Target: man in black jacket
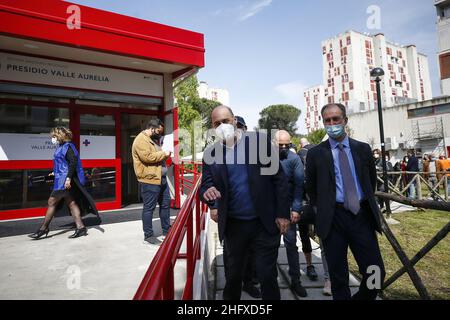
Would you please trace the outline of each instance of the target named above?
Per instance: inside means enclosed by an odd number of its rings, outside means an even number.
[[[322,112],[322,117],[329,139],[308,151],[306,165],[306,188],[311,200],[312,205],[316,207],[316,225],[317,233],[323,242],[331,280],[332,293],[335,300],[360,299],[375,299],[385,276],[384,266],[377,240],[376,231],[381,232],[381,224],[379,210],[374,194],[376,187],[376,172],[371,150],[369,145],[349,138],[345,131],[348,120],[345,107],[341,104],[330,104],[323,107]],[[358,264],[362,278],[358,293],[351,297],[349,286],[349,274],[347,256],[349,246]]]
[[[236,130],[236,121],[230,107],[220,106],[213,110],[211,117],[214,128],[219,138],[217,143],[207,149],[204,153],[200,197],[212,208],[218,209],[218,219],[219,239],[225,241],[227,249],[227,276],[223,296],[225,300],[239,300],[241,296],[242,282],[245,260],[248,254],[249,248],[253,248],[256,260],[256,269],[261,288],[263,300],[280,300],[280,293],[277,280],[277,269],[276,265],[280,240],[280,234],[286,233],[289,227],[290,210],[288,200],[288,183],[279,162],[278,153],[271,149],[271,142],[266,136],[256,133],[244,133],[240,130]],[[270,159],[268,163],[266,156]]]
[[[419,163],[414,151],[415,150],[410,150],[408,153],[408,160],[406,168],[407,173],[408,172],[419,172]],[[416,181],[414,181],[410,184],[409,189],[409,198],[414,199],[416,196]],[[415,174],[408,174],[408,183],[413,179],[415,178]]]

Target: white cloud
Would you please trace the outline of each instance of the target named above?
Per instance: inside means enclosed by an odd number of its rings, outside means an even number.
[[[285,83],[278,85],[275,87],[275,91],[284,99],[286,103],[292,104],[295,106],[299,107],[302,103],[303,92],[307,87],[303,82],[299,81],[295,81],[293,82]]]
[[[270,6],[272,2],[272,0],[260,0],[248,6],[243,7],[242,11],[239,18],[239,21],[244,21],[254,16],[258,13],[260,12],[266,7]]]

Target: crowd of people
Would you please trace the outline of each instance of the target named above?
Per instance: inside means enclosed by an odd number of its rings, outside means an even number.
[[[442,179],[445,174],[447,183],[447,193],[450,194],[450,173],[445,173],[450,171],[450,160],[442,155],[437,158],[434,153],[424,154],[420,159],[414,150],[409,150],[404,157],[393,165],[391,161],[389,153],[386,153],[386,167],[388,174],[388,180],[392,185],[396,185],[398,179],[400,180],[398,184],[399,189],[403,190],[407,187],[405,195],[412,199],[417,198],[417,190],[418,186],[416,177],[419,173],[435,192],[431,192],[431,196],[434,200],[438,200],[437,194],[442,190],[441,187],[445,187],[445,179]],[[375,149],[373,152],[373,156],[376,166],[377,172],[383,172],[381,150]],[[384,192],[384,183],[378,180],[377,185],[377,190]],[[384,201],[379,199],[380,208],[384,210]]]
[[[349,138],[345,130],[348,121],[345,106],[336,103],[324,106],[321,113],[329,139],[316,146],[312,146],[304,139],[298,155],[293,150],[289,133],[281,129],[270,138],[261,132],[248,132],[237,127],[242,117],[235,117],[232,110],[225,106],[216,107],[211,114],[213,126],[218,137],[215,143],[207,148],[204,153],[202,179],[200,194],[202,199],[211,208],[211,218],[218,223],[219,238],[224,243],[224,261],[226,280],[223,296],[224,300],[239,300],[243,289],[255,293],[244,279],[248,277],[248,266],[254,264],[256,277],[261,289],[260,295],[263,300],[280,300],[276,265],[282,237],[288,258],[291,289],[302,298],[308,294],[300,281],[299,256],[296,237],[299,230],[303,251],[308,265],[306,274],[312,279],[318,279],[311,261],[310,225],[319,236],[326,280],[323,294],[331,294],[335,300],[375,300],[380,287],[371,285],[369,279],[374,266],[377,270],[378,283],[382,283],[385,275],[384,266],[375,232],[381,232],[379,209],[374,193],[377,186],[375,162],[369,145]],[[352,296],[349,287],[349,271],[347,257],[348,248],[350,248],[358,264],[362,279],[358,292]],[[265,171],[270,166],[263,155],[255,150],[268,150],[271,161],[279,164],[274,171]]]
[[[318,281],[318,276],[312,261],[311,234],[318,235],[321,251],[325,282],[322,294],[332,296],[336,300],[372,300],[376,298],[385,275],[384,265],[378,244],[377,233],[381,233],[380,209],[384,208],[384,201],[375,197],[375,190],[384,191],[384,184],[377,179],[377,172],[382,171],[383,164],[382,153],[377,149],[372,151],[369,145],[350,138],[346,131],[348,121],[345,105],[332,103],[324,106],[321,113],[328,139],[317,145],[310,144],[304,137],[298,151],[292,143],[290,134],[282,128],[270,135],[260,132],[248,132],[244,118],[235,115],[229,107],[219,106],[212,111],[211,118],[216,138],[204,151],[200,197],[209,206],[211,219],[218,224],[219,237],[223,244],[226,285],[223,294],[224,300],[239,300],[243,290],[256,298],[267,300],[280,300],[277,265],[280,244],[283,240],[289,267],[290,287],[299,297],[306,297],[308,293],[301,283],[300,257],[297,242],[298,231],[306,264],[306,276],[312,281]],[[135,139],[132,148],[134,170],[139,183],[143,202],[142,221],[145,242],[158,245],[162,242],[155,236],[152,223],[154,210],[158,204],[163,237],[168,234],[170,227],[170,195],[167,180],[166,160],[170,159],[172,152],[161,150],[164,123],[154,118]],[[53,190],[49,198],[46,216],[40,228],[29,237],[39,240],[49,234],[49,226],[59,206],[65,203],[74,219],[76,228],[72,238],[88,235],[81,217],[87,213],[98,214],[94,201],[85,188],[85,179],[78,151],[72,142],[72,132],[63,126],[51,130],[52,141],[57,147],[54,155]],[[422,171],[431,185],[435,188],[444,175],[450,184],[450,160],[441,157],[437,160],[433,154],[424,155],[421,162],[412,151],[402,160],[392,165],[388,153],[385,158],[388,172],[401,172],[401,187],[409,186],[408,195],[412,198],[416,197],[415,172]],[[349,287],[348,247],[352,251],[361,275],[359,291],[352,296]],[[377,277],[378,286],[372,284],[373,276]]]

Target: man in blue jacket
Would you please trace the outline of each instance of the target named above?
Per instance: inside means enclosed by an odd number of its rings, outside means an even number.
[[[289,227],[289,209],[287,180],[280,165],[278,155],[272,147],[271,141],[264,134],[236,130],[236,121],[231,109],[224,106],[219,106],[212,111],[212,123],[218,137],[218,142],[206,149],[204,153],[200,197],[213,209],[217,209],[218,218],[219,239],[225,241],[227,249],[227,276],[223,296],[224,300],[239,300],[241,296],[242,284],[245,262],[249,249],[253,248],[255,254],[257,275],[261,286],[262,300],[280,300],[280,292],[277,280],[278,271],[276,266],[280,241],[280,234],[286,233]]]
[[[287,233],[283,235],[283,240],[285,245],[289,268],[289,274],[291,278],[291,288],[295,293],[301,297],[306,297],[307,293],[305,289],[301,284],[300,277],[300,271],[299,254],[297,244],[297,224],[300,218],[300,214],[302,210],[302,205],[304,190],[304,169],[300,157],[295,153],[289,150],[291,145],[291,136],[286,130],[280,130],[275,135],[275,143],[279,150],[280,161],[284,172],[288,180],[289,194],[288,194],[291,211],[290,219],[291,223],[290,227]]]

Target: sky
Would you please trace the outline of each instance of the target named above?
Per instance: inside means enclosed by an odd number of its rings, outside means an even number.
[[[72,0],[72,2],[168,25],[203,33],[205,38],[205,67],[198,74],[199,81],[206,81],[210,87],[227,89],[230,94],[230,106],[236,115],[244,117],[250,130],[257,125],[260,111],[271,104],[291,104],[298,108],[303,107],[303,92],[306,88],[323,83],[321,41],[350,30],[374,34],[382,32],[389,41],[403,45],[415,44],[420,52],[428,55],[433,96],[440,96],[440,87],[437,54],[438,48],[436,13],[433,0],[293,0],[189,0]],[[375,29],[366,23],[372,16],[371,6],[377,6],[380,10],[380,29]],[[303,117],[298,120],[298,133],[305,133]]]

